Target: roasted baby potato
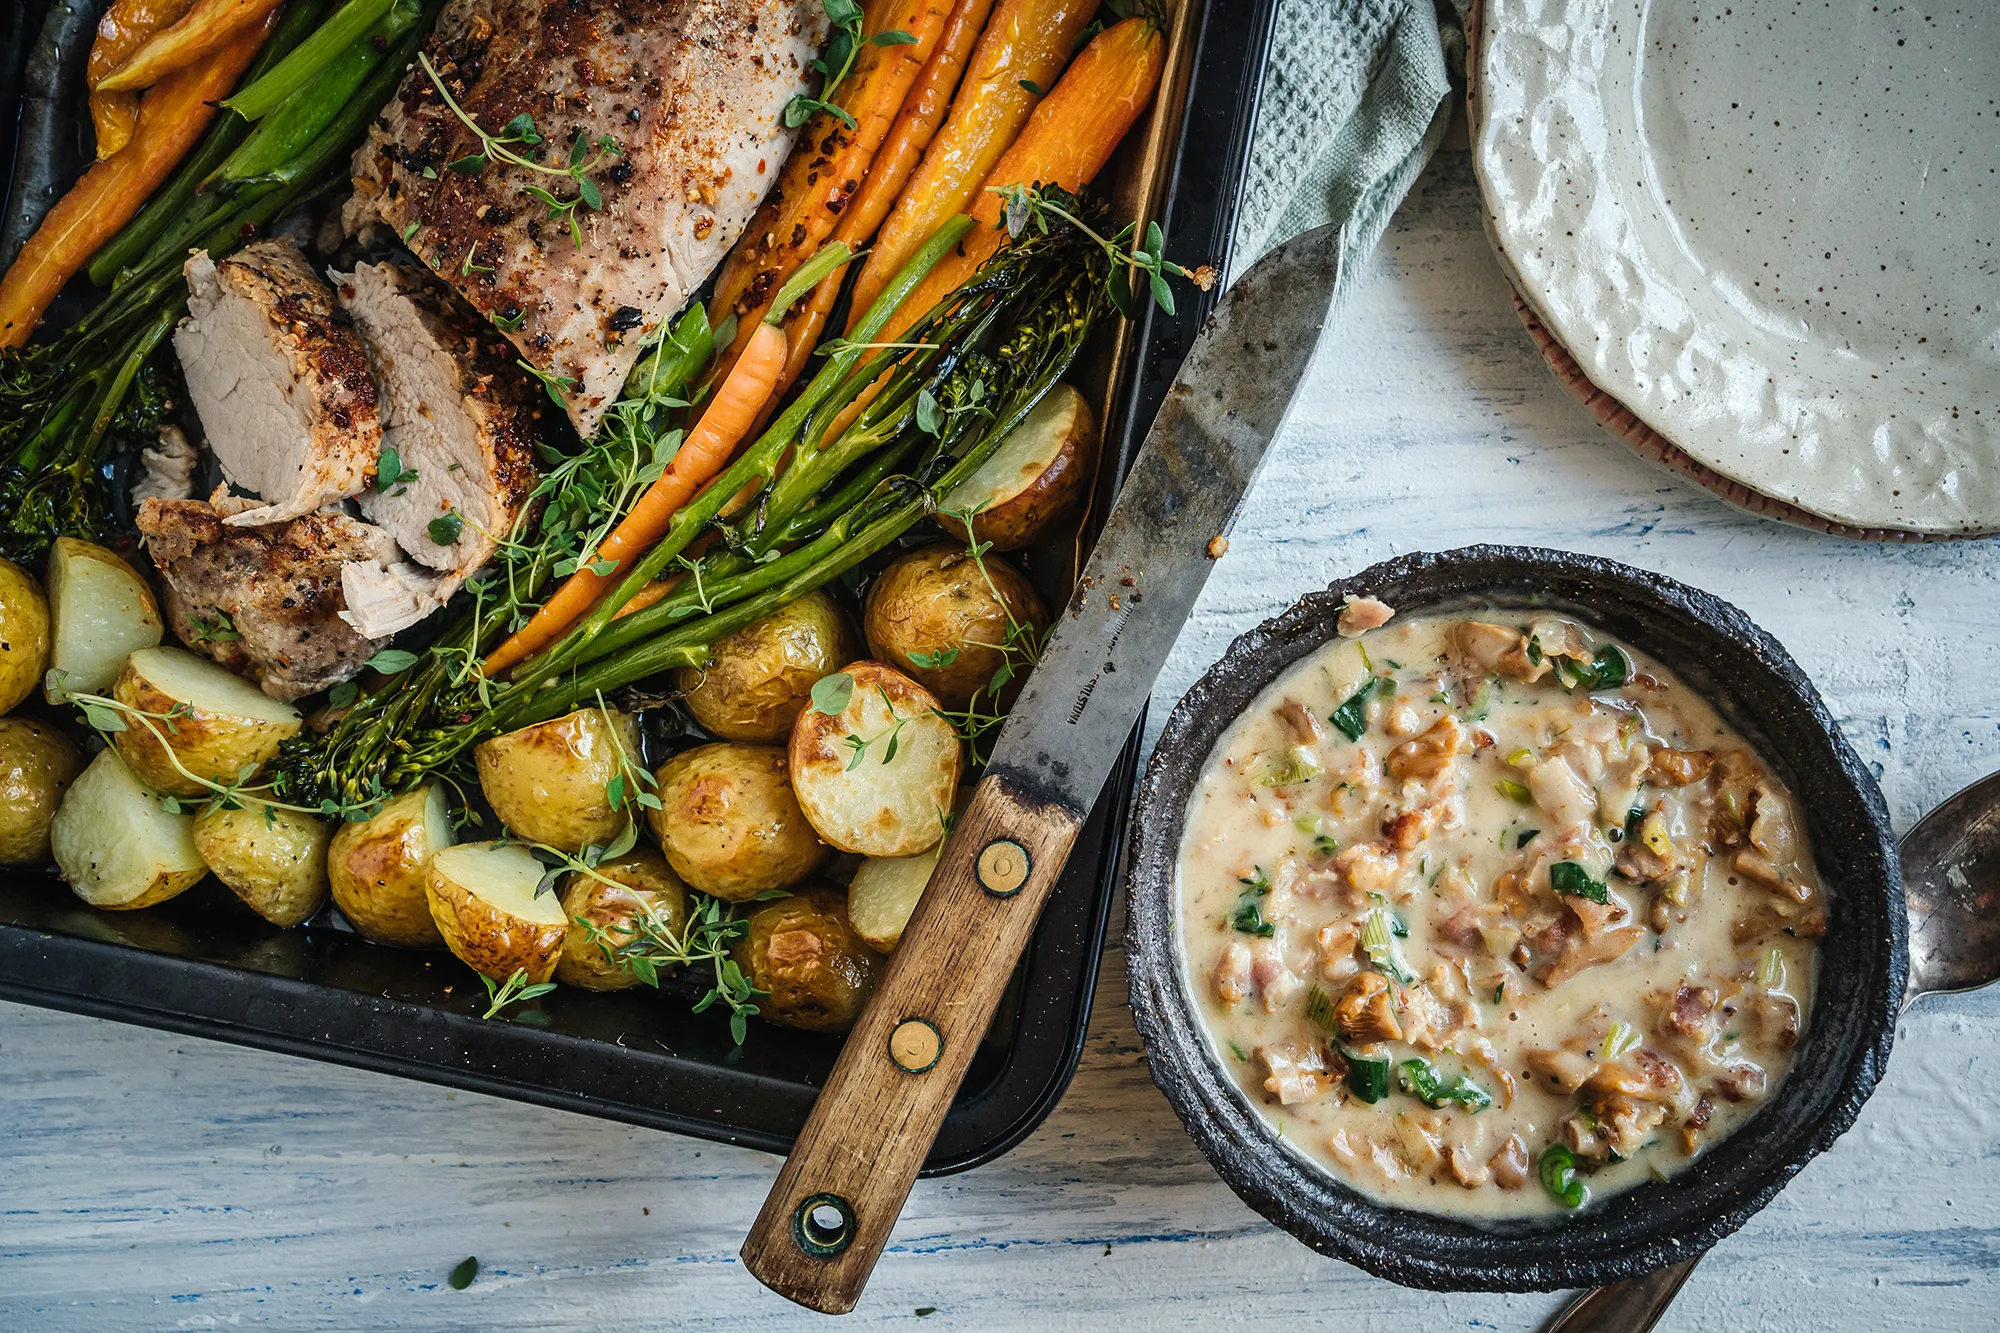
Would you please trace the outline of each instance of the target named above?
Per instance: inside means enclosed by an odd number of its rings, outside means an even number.
[[[130,653],[160,644],[164,634],[163,621],[151,588],[129,564],[107,548],[64,536],[52,545],[47,572],[51,625],[50,669],[62,672],[61,685],[70,692],[100,692],[113,683]]]
[[[934,848],[910,857],[863,860],[849,886],[847,907],[849,921],[856,934],[873,949],[884,954],[892,952],[900,941],[903,931],[937,864],[943,845],[942,839]]]
[[[982,688],[992,702],[996,672],[1011,659],[1007,648],[1014,644],[1013,670],[1002,678],[997,691],[1003,701],[1011,699],[1019,679],[1025,677],[1025,654],[1047,629],[1048,617],[1040,598],[1024,575],[991,554],[975,560],[965,548],[938,544],[907,553],[890,563],[871,585],[864,606],[864,631],[872,654],[915,678],[950,710],[963,711]]]
[[[829,691],[823,684],[818,702],[800,713],[788,747],[791,779],[800,806],[820,837],[840,849],[871,857],[910,857],[939,842],[961,771],[961,745],[953,726],[937,713],[938,701],[916,681],[879,662],[861,661],[838,674],[849,683]],[[838,713],[821,712],[821,703],[840,706]]]
[[[327,855],[329,836],[325,823],[312,816],[240,798],[237,808],[211,807],[196,816],[192,831],[196,848],[211,871],[249,907],[273,925],[292,928],[308,919],[326,898],[328,888]]]
[[[881,961],[850,928],[842,895],[830,886],[771,902],[748,917],[748,930],[733,947],[733,956],[753,987],[769,993],[756,1001],[760,1016],[779,1025],[821,1032],[843,1032],[851,1026],[875,988]]]
[[[186,650],[173,647],[151,647],[130,654],[111,689],[112,698],[147,717],[127,717],[125,729],[112,734],[113,744],[139,779],[160,792],[192,797],[210,790],[203,782],[229,784],[263,765],[302,724],[301,713],[291,705],[271,699],[247,681]]]
[[[404,947],[433,947],[445,942],[430,912],[427,896],[428,864],[433,855],[452,844],[450,813],[443,784],[433,783],[390,800],[366,822],[344,824],[332,835],[327,857],[330,886],[335,904],[362,935],[377,942]]]
[[[637,795],[638,730],[630,714],[591,707],[489,739],[474,750],[481,791],[503,824],[521,838],[577,854],[587,845],[609,845],[631,816],[631,801],[618,810],[611,807],[611,783],[624,774]]]
[[[1074,515],[1089,493],[1099,438],[1097,420],[1080,392],[1067,384],[1053,387],[974,473],[945,496],[939,507],[939,523],[962,541],[970,542],[973,534],[1002,552],[1022,549]],[[971,534],[958,515],[974,510]]]
[[[50,859],[50,825],[69,787],[83,767],[77,748],[67,735],[45,722],[25,717],[0,718],[0,865],[44,864]]]
[[[690,887],[729,901],[745,901],[767,890],[791,887],[819,867],[830,854],[803,813],[789,777],[785,752],[779,748],[730,743],[701,745],[672,757],[658,770],[660,808],[649,812],[652,828],[671,866]]]
[[[18,564],[0,558],[0,714],[11,710],[41,683],[49,662],[51,638],[49,605],[39,582]]]
[[[50,828],[53,855],[59,869],[76,894],[90,905],[110,909],[138,909],[164,901],[190,888],[209,872],[192,837],[193,816],[169,812],[160,795],[142,784],[114,749],[101,751],[67,791]]]
[[[814,591],[714,644],[707,667],[682,669],[677,678],[696,721],[719,739],[765,743],[785,740],[799,711],[809,702],[813,684],[858,655],[846,618],[825,591]]]
[[[650,848],[640,847],[618,860],[599,864],[594,875],[573,873],[563,891],[562,908],[569,923],[554,975],[557,982],[591,990],[617,990],[637,984],[639,979],[615,960],[614,952],[638,937],[632,922],[646,913],[677,937],[685,927],[688,916],[686,889],[660,854]]]
[[[568,921],[557,893],[536,894],[546,870],[533,854],[519,843],[480,842],[456,845],[439,851],[429,860],[426,889],[431,914],[450,951],[474,970],[500,983],[520,971],[531,985],[546,982],[552,976],[563,946]]]

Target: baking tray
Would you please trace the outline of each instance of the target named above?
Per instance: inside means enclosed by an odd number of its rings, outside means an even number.
[[[116,914],[86,907],[48,872],[0,875],[0,998],[364,1068],[768,1151],[787,1151],[837,1056],[840,1039],[754,1024],[747,1044],[733,1050],[720,1014],[690,1017],[684,1003],[645,992],[595,993],[563,988],[539,1001],[538,1021],[483,1020],[484,989],[445,952],[398,950],[365,942],[327,912],[303,929],[277,930],[251,915],[213,880],[161,906]],[[1138,730],[1100,796],[924,1169],[927,1176],[962,1171],[1009,1151],[1054,1109],[1080,1059],[1136,769]],[[1120,216],[1159,218],[1170,258],[1226,270],[1276,0],[1189,0],[1176,6],[1162,96],[1107,170],[1106,188]],[[1137,323],[1109,325],[1086,351],[1073,377],[1104,410],[1105,443],[1092,513],[1099,519],[1214,299],[1182,285],[1174,316],[1151,307]],[[1094,522],[1065,550],[1036,552],[1031,572],[1062,601]]]

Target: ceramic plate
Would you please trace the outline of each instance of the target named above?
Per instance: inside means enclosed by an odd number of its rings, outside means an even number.
[[[2000,6],[1985,0],[1944,0],[1929,6],[1653,0],[1486,0],[1472,134],[1493,239],[1525,300],[1592,382],[1694,460],[1729,480],[1842,526],[1944,535],[2000,531],[2000,97]]]

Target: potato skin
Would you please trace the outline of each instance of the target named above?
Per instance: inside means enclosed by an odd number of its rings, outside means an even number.
[[[332,834],[328,852],[328,871],[333,900],[362,936],[379,943],[414,948],[443,946],[444,939],[432,917],[426,895],[427,864],[433,852],[451,844],[449,820],[441,786],[433,784],[390,800],[368,821],[344,824]]]
[[[579,873],[572,875],[563,891],[563,910],[569,924],[554,975],[557,982],[590,990],[618,990],[639,984],[638,977],[605,956],[605,942],[615,949],[637,937],[629,923],[642,912],[651,912],[678,935],[685,927],[688,917],[687,890],[659,852],[642,846],[616,861],[600,864],[596,870],[602,879]],[[603,937],[595,940],[579,921],[588,921]]]
[[[45,864],[51,856],[50,827],[63,796],[84,766],[76,746],[66,734],[46,722],[26,717],[0,717],[0,865]]]
[[[733,946],[733,957],[753,986],[769,993],[756,1001],[760,1016],[774,1024],[811,1031],[839,1033],[849,1029],[873,992],[880,972],[880,959],[856,937],[847,921],[844,895],[829,887],[823,887],[773,902],[749,916],[747,933]]]
[[[241,900],[271,924],[283,927],[298,926],[312,915],[328,895],[327,858],[329,832],[321,820],[295,811],[272,809],[246,799],[238,809],[212,808],[196,816],[193,831],[195,846],[213,874]]]
[[[191,888],[209,873],[192,841],[193,816],[168,812],[158,794],[142,785],[114,750],[101,751],[71,786],[50,828],[52,855],[74,893],[85,902],[106,910],[137,910],[163,902]]]
[[[0,713],[9,712],[41,684],[49,660],[51,644],[50,608],[40,582],[18,564],[0,558]]]
[[[128,718],[126,729],[112,734],[112,743],[139,779],[159,792],[179,796],[207,795],[211,789],[183,774],[182,769],[211,783],[233,784],[246,765],[257,769],[275,755],[283,741],[298,731],[301,721],[295,709],[288,725],[196,707],[187,707],[168,722],[156,718]],[[171,713],[183,703],[153,683],[146,675],[146,652],[128,658],[111,689],[111,697],[137,711],[159,715]],[[202,668],[219,672],[223,669],[176,648],[156,648],[147,652],[180,654],[200,662]]]
[[[691,887],[727,901],[745,901],[767,890],[791,887],[818,868],[831,853],[806,818],[790,781],[784,749],[727,742],[699,746],[671,757],[658,771],[660,808],[649,812],[652,829],[674,871]]]
[[[864,632],[872,654],[908,674],[933,693],[948,711],[964,711],[976,693],[987,687],[1004,660],[1010,612],[1016,622],[1032,626],[1038,640],[1049,624],[1046,609],[1028,579],[1006,562],[988,554],[979,562],[958,546],[940,543],[910,552],[889,563],[869,588],[864,607]],[[1025,675],[1025,663],[1017,655],[1015,679],[1002,690],[1003,702],[1011,699]],[[949,664],[919,665],[917,654],[929,659],[956,650]]]
[[[429,909],[449,951],[473,970],[498,982],[508,981],[516,971],[525,972],[528,985],[547,982],[553,974],[567,933],[565,920],[545,923],[500,913],[448,873],[447,858],[433,856],[426,871],[426,893]],[[529,854],[516,843],[515,847],[524,856]]]
[[[787,750],[793,786],[802,810],[820,837],[842,850],[876,858],[911,857],[936,844],[943,837],[943,813],[951,808],[963,762],[963,747],[953,726],[937,713],[938,700],[914,680],[879,661],[861,661],[845,668],[854,685],[844,710],[830,717],[815,707],[801,712]],[[850,737],[868,742],[858,764]],[[893,732],[897,740],[893,760],[886,739]]]
[[[855,638],[844,615],[826,592],[816,590],[715,643],[706,668],[682,668],[676,679],[698,724],[721,740],[769,743],[786,738],[800,710],[808,704],[813,683],[858,656]]]
[[[1072,386],[1060,384],[1052,388],[990,460],[944,498],[937,521],[950,534],[969,545],[972,535],[953,512],[969,505],[978,509],[972,524],[980,542],[990,542],[996,551],[1016,551],[1029,546],[1074,516],[1089,494],[1100,435],[1097,421],[1086,399]],[[1055,437],[1020,442],[1025,448],[1012,449],[1008,446],[1027,431]]]
[[[520,837],[576,854],[589,844],[608,845],[631,817],[627,809],[612,810],[607,788],[621,770],[620,750],[629,762],[637,764],[638,729],[630,714],[591,707],[489,739],[474,750],[481,791],[502,823]]]

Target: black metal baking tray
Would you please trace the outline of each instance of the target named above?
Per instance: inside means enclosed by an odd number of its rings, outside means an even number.
[[[153,909],[118,914],[88,908],[48,873],[0,875],[0,998],[285,1052],[766,1150],[787,1150],[835,1059],[839,1039],[754,1024],[748,1044],[734,1051],[719,1014],[697,1017],[649,992],[592,993],[563,988],[540,1001],[541,1022],[481,1020],[485,995],[474,977],[446,954],[388,949],[328,924],[281,931],[252,916],[212,881]],[[1099,799],[927,1163],[926,1175],[962,1171],[1009,1151],[1054,1109],[1080,1059],[1138,756],[1136,735]],[[1155,122],[1137,128],[1106,176],[1119,213],[1159,218],[1172,259],[1226,268],[1276,0],[1192,0],[1183,7]],[[1176,315],[1152,309],[1136,324],[1107,332],[1078,371],[1101,387],[1106,445],[1099,494],[1111,492],[1140,441],[1213,299],[1184,288]],[[1043,556],[1035,572],[1050,579],[1052,558]]]

